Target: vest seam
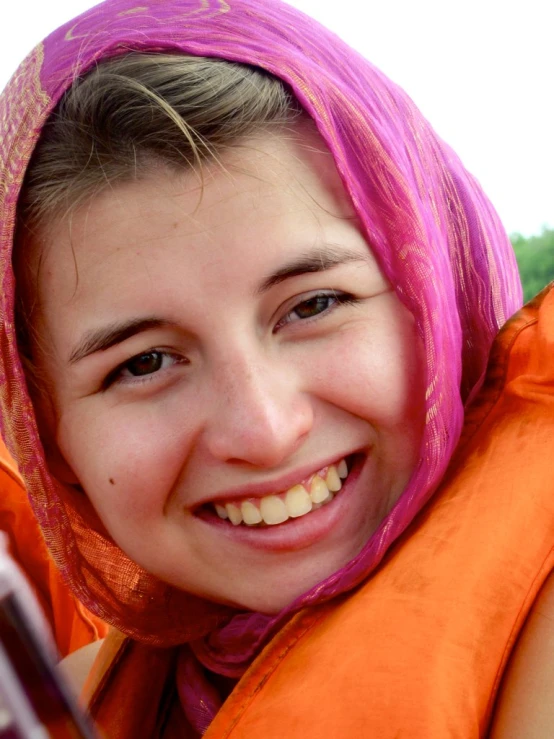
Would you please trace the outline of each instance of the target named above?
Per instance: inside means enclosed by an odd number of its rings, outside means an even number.
[[[306,634],[322,621],[327,614],[328,609],[316,617],[312,617],[311,622],[304,626],[300,632],[282,648],[271,664],[269,669],[258,679],[253,687],[241,702],[241,705],[237,707],[232,718],[232,723],[222,733],[217,735],[223,739],[227,739],[238,726],[246,711],[270,678],[283,662],[288,654]],[[258,659],[262,660],[265,657],[263,651]]]

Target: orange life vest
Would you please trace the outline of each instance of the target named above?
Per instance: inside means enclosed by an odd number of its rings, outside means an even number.
[[[107,632],[107,626],[97,618],[92,616],[72,595],[63,581],[49,554],[28,500],[24,486],[16,467],[3,442],[0,439],[0,529],[6,533],[9,540],[10,552],[24,572],[33,588],[51,628],[60,653],[62,657],[91,642],[103,637]]]
[[[392,549],[373,576],[355,592],[326,605],[299,612],[271,642],[236,686],[205,735],[205,739],[322,739],[348,737],[431,739],[482,737],[487,732],[497,690],[512,649],[538,592],[554,565],[554,289],[546,291],[516,315],[501,332],[493,348],[485,385],[468,413],[462,441],[440,490]],[[92,712],[111,739],[187,736],[176,707],[170,707],[174,657],[171,650],[154,650],[114,634],[108,638],[92,673],[88,688]]]

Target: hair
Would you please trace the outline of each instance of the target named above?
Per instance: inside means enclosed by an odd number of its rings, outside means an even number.
[[[182,170],[201,168],[202,163],[217,158],[226,148],[261,130],[290,123],[302,112],[299,103],[281,81],[258,68],[214,58],[138,53],[134,52],[103,62],[72,85],[47,121],[27,172],[19,204],[19,224],[24,228],[36,230],[92,197],[107,186],[139,178],[161,163],[173,169]]]
[[[216,58],[132,52],[103,62],[75,82],[62,98],[45,125],[27,171],[18,205],[18,219],[14,265],[20,286],[16,306],[16,324],[20,351],[31,386],[40,386],[33,360],[33,345],[39,339],[33,329],[33,317],[36,303],[37,261],[28,258],[29,242],[41,241],[50,224],[70,215],[72,211],[108,187],[145,177],[161,164],[175,171],[193,170],[201,174],[203,163],[218,159],[223,152],[247,137],[292,124],[302,111],[299,103],[285,84],[262,69]]]

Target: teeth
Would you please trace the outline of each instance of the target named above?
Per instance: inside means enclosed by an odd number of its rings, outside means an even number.
[[[228,517],[232,524],[236,526],[242,523],[243,517],[242,519],[242,514],[240,508],[234,504],[230,503],[225,506],[228,516]]]
[[[300,517],[332,501],[335,493],[341,490],[342,482],[348,475],[347,462],[343,459],[336,465],[330,465],[324,479],[319,475],[314,475],[311,481],[309,493],[302,484],[297,484],[283,494],[277,495],[270,495],[260,499],[259,506],[248,499],[240,503],[214,504],[215,510],[220,519],[229,519],[232,524],[237,526],[243,523],[249,526],[253,526],[262,523],[269,525],[276,525],[287,521],[289,517],[294,518]]]
[[[288,490],[285,496],[285,503],[288,514],[291,518],[301,517],[312,510],[312,501],[309,494],[303,486],[299,484]]]
[[[215,506],[216,512],[219,517],[224,520],[229,518],[225,507],[221,505],[216,503]]]
[[[311,499],[314,504],[321,503],[325,501],[329,498],[330,494],[329,489],[323,479],[317,475],[315,475],[312,481],[310,491],[310,495]]]
[[[241,509],[242,517],[245,524],[252,525],[262,522],[262,516],[259,509],[255,505],[249,501],[242,502]]]
[[[288,519],[289,515],[285,503],[278,496],[273,495],[262,498],[260,506],[260,511],[265,523],[269,525],[274,525],[282,523]]]
[[[334,465],[331,465],[328,470],[327,475],[325,481],[330,492],[337,492],[341,490],[342,484],[336,468]]]

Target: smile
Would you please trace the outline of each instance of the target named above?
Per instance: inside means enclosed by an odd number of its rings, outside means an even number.
[[[252,498],[222,503],[213,502],[213,508],[220,519],[228,520],[235,526],[243,525],[250,526],[274,526],[285,522],[290,518],[299,518],[330,503],[342,487],[342,482],[348,475],[349,470],[346,460],[342,459],[338,464],[334,464],[323,468],[305,480],[278,494],[273,494],[258,498]]]

